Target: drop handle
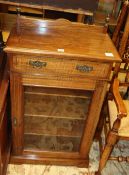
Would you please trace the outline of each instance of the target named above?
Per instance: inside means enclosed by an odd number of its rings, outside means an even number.
[[[82,65],[77,65],[76,67],[76,71],[77,70],[81,72],[89,72],[93,71],[93,67],[92,66]]]
[[[30,60],[29,63],[29,65],[33,67],[34,68],[39,68],[46,67],[47,66],[47,62],[38,61],[34,61]]]

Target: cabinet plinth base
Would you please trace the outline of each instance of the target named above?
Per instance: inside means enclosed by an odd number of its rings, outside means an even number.
[[[70,159],[56,158],[52,158],[40,157],[36,155],[32,155],[18,156],[11,155],[10,159],[10,163],[13,164],[39,164],[54,165],[60,165],[64,166],[62,165],[69,166],[74,166],[87,168],[89,165],[89,161],[88,157],[87,159]]]

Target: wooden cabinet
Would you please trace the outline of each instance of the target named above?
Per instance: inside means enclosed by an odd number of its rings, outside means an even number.
[[[5,175],[6,173],[7,166],[9,161],[10,153],[10,132],[11,134],[10,129],[9,109],[9,101],[7,97],[9,97],[8,91],[9,83],[9,77],[7,69],[6,58],[4,54],[1,49],[0,58],[0,175]]]
[[[95,26],[87,26],[87,25],[68,22],[56,21],[47,21],[35,20],[24,18],[20,18],[17,24],[13,29],[7,43],[5,50],[8,54],[8,58],[10,63],[11,106],[12,130],[12,147],[11,162],[20,163],[37,163],[84,166],[88,166],[89,157],[88,157],[90,148],[92,143],[99,117],[103,101],[107,90],[107,86],[113,62],[121,62],[118,54],[108,35],[103,33],[103,28]]]

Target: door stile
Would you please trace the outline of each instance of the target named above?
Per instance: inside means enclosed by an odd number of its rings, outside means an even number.
[[[11,112],[12,128],[12,133],[13,149],[12,147],[13,154],[20,155],[18,154],[22,154],[23,150],[23,125],[23,102],[24,96],[23,98],[23,93],[22,78],[19,74],[10,72],[10,80],[11,96],[11,107],[12,111]]]
[[[94,138],[95,131],[99,120],[100,113],[104,99],[105,96],[107,91],[107,84],[109,83],[102,81],[104,82],[100,81],[97,81],[96,86],[91,103],[91,105],[89,109],[89,114],[86,121],[85,129],[83,133],[84,133],[81,141],[80,150],[80,154],[82,158],[85,158],[89,153],[93,138]]]

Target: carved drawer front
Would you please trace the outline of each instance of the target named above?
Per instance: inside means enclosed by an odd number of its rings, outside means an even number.
[[[91,77],[95,79],[105,79],[109,77],[109,70],[110,64],[104,63],[100,63],[81,60],[74,59],[70,58],[55,58],[51,56],[49,57],[39,56],[17,55],[13,57],[13,63],[12,70],[20,72],[25,73],[50,75],[54,77],[57,76],[85,78],[86,77]]]

